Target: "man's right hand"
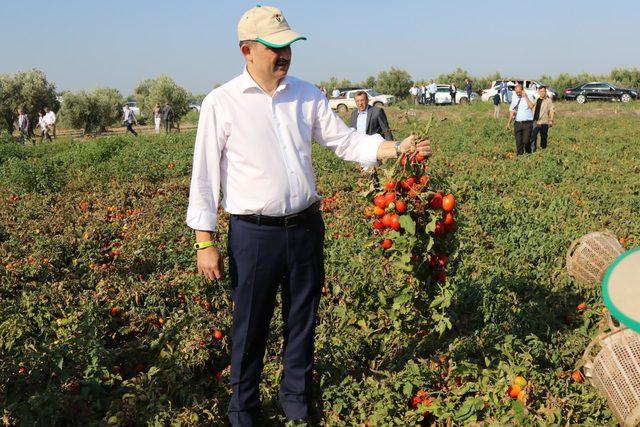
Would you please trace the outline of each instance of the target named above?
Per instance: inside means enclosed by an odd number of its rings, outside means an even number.
[[[224,278],[224,263],[221,255],[217,248],[212,246],[204,249],[197,250],[197,260],[198,272],[210,280],[218,280]]]

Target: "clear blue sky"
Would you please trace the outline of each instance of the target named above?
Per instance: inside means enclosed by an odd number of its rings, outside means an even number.
[[[428,78],[462,67],[477,76],[498,71],[504,74],[535,78],[544,73],[554,75],[564,72],[604,73],[615,67],[640,67],[640,2],[629,0],[592,1],[588,0],[488,1],[412,1],[390,0],[349,1],[273,0],[262,4],[280,7],[293,29],[308,36],[308,40],[294,44],[291,74],[316,83],[333,75],[358,81],[392,66],[407,69],[415,79]],[[129,0],[113,2],[90,0],[3,1],[0,31],[0,74],[35,68],[43,70],[59,90],[91,89],[104,86],[116,87],[127,96],[141,79],[167,74],[194,93],[207,92],[217,83],[222,83],[241,72],[243,61],[237,46],[236,25],[242,13],[257,2],[242,0]]]

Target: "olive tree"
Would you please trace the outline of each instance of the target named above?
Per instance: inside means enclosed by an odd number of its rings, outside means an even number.
[[[404,70],[393,67],[389,70],[380,72],[377,77],[375,89],[380,93],[392,95],[398,98],[407,98],[409,89],[411,86],[412,82],[410,74]]]
[[[153,109],[156,104],[161,107],[168,102],[171,106],[173,110],[176,122],[189,111],[189,103],[192,97],[191,93],[184,88],[176,84],[173,79],[167,76],[161,76],[154,79],[146,79],[139,83],[134,90],[134,96],[142,113],[151,117]]]
[[[32,124],[37,121],[38,112],[46,106],[48,106],[57,112],[60,105],[56,98],[55,85],[47,80],[45,75],[41,70],[34,69],[29,71],[16,73],[12,75],[5,74],[0,76],[0,129],[4,128],[11,133],[13,130],[13,125],[17,118],[17,109],[22,108],[27,114]]]
[[[70,127],[76,129],[83,129],[84,134],[95,132],[97,133],[105,131],[107,127],[112,125],[118,121],[122,115],[123,98],[121,94],[117,89],[109,88],[99,88],[92,92],[82,91],[75,93],[68,92],[63,97],[63,104],[60,114],[60,118],[61,122]]]

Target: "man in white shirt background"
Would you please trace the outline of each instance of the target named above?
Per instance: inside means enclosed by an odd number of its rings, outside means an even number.
[[[410,96],[411,94],[412,102],[415,106],[416,105],[419,103],[419,96],[420,90],[416,85],[415,82],[409,90]]]
[[[510,114],[505,129],[510,130],[510,125],[514,120],[514,134],[516,142],[516,154],[521,155],[525,153],[531,153],[531,149],[530,140],[532,131],[534,114],[533,110],[535,103],[530,100],[523,88],[522,84],[515,85],[515,96],[512,100],[509,108]]]
[[[428,90],[430,99],[430,104],[435,105],[436,100],[437,84],[432,80],[428,86]]]
[[[45,110],[45,122],[47,127],[54,140],[56,137],[56,119],[57,119],[56,115],[52,109],[46,105]]]
[[[344,159],[357,162],[373,162],[395,157],[414,149],[429,157],[431,152],[429,140],[419,141],[413,135],[402,141],[385,141],[381,135],[363,135],[350,128],[332,111],[326,97],[312,84],[287,75],[291,60],[291,43],[305,38],[291,30],[280,10],[266,6],[257,6],[245,12],[238,25],[238,37],[247,68],[241,75],[214,90],[203,100],[195,143],[191,186],[186,219],[188,225],[195,230],[198,271],[210,280],[221,279],[224,274],[224,263],[214,241],[219,206],[229,212],[228,250],[233,306],[231,373],[232,396],[229,404],[228,415],[232,425],[252,426],[259,422],[259,384],[270,321],[274,308],[277,291],[281,286],[284,324],[283,374],[280,386],[280,403],[288,420],[304,425],[308,420],[313,367],[314,335],[317,311],[324,279],[323,249],[324,224],[317,205],[321,197],[317,194],[311,162],[311,141],[315,140]]]

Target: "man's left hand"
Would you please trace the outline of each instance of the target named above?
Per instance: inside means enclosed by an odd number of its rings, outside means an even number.
[[[430,157],[432,153],[431,147],[431,143],[430,139],[418,139],[418,137],[414,135],[410,135],[401,142],[400,149],[401,153],[412,153],[417,151],[421,154],[426,158]]]

